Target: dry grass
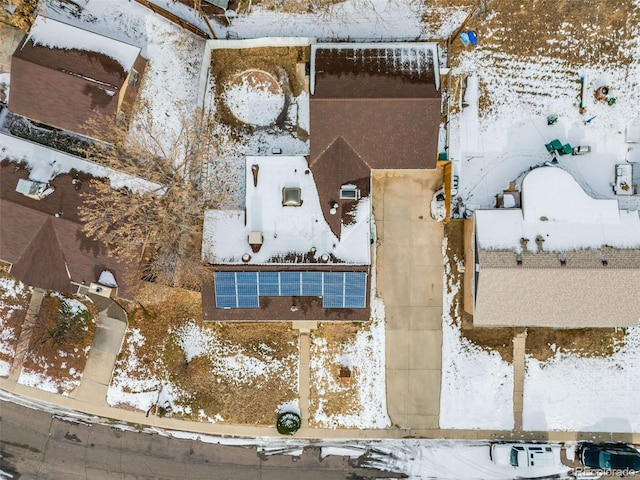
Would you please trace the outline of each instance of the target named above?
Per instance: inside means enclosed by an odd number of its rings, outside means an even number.
[[[277,405],[297,398],[298,334],[286,323],[255,324],[227,324],[203,322],[200,295],[190,291],[146,285],[138,294],[138,304],[129,310],[129,327],[138,329],[145,339],[144,345],[134,347],[141,366],[137,373],[141,376],[150,375],[175,385],[184,394],[174,403],[185,411],[184,417],[190,419],[223,417],[225,422],[240,424],[275,424]],[[262,365],[276,364],[280,367],[277,376],[269,373],[252,377],[237,378],[220,368],[226,358]],[[206,353],[187,359],[179,331],[189,325],[196,325],[203,338],[214,339],[213,347]],[[128,348],[125,344],[121,360],[125,362]],[[137,372],[129,372],[133,377]]]
[[[15,296],[9,295],[6,289],[0,283],[0,329],[8,339],[2,342],[6,348],[4,351],[0,350],[0,361],[4,361],[9,363],[13,363],[13,356],[10,352],[14,352],[18,341],[26,314],[30,299],[30,289],[24,287],[24,291]],[[0,270],[0,281],[10,284],[14,283],[19,284],[16,280],[4,271]]]
[[[561,330],[538,328],[527,328],[526,353],[541,361],[545,361],[554,356],[557,352],[570,353],[584,357],[605,357],[613,355],[618,349],[624,345],[626,329],[622,328],[572,329],[565,329]]]
[[[88,349],[91,345],[96,331],[98,314],[96,307],[91,302],[80,297],[68,297],[79,301],[86,307],[86,311],[81,311],[73,315],[63,310],[63,303],[61,298],[48,294],[44,298],[36,323],[31,334],[28,351],[23,364],[23,370],[38,373],[53,379],[60,385],[69,384],[78,380],[86,364]],[[65,389],[61,385],[59,394]]]
[[[238,12],[242,13],[246,13],[250,5],[254,6],[258,6],[267,10],[296,14],[307,13],[311,13],[325,11],[333,5],[343,3],[345,0],[250,0],[240,0],[238,8]]]
[[[232,127],[240,129],[246,129],[251,128],[239,121],[226,106],[222,100],[224,91],[227,85],[233,81],[240,72],[252,69],[262,70],[270,74],[278,80],[285,94],[295,97],[301,94],[305,87],[304,78],[299,78],[297,70],[297,64],[307,62],[310,57],[310,48],[300,47],[258,47],[247,49],[213,49],[211,55],[211,69],[210,76],[216,79],[214,96],[216,103],[216,113],[220,121]]]
[[[483,8],[468,24],[468,28],[477,31],[479,40],[477,49],[514,57],[525,61],[540,56],[545,56],[564,61],[574,69],[586,64],[601,65],[613,64],[625,65],[632,61],[626,48],[632,42],[640,24],[640,12],[632,0],[622,0],[614,2],[598,0],[537,0],[515,3],[511,0],[488,0],[486,12]],[[457,39],[452,45],[451,59],[466,47]]]
[[[360,409],[357,384],[358,365],[351,365],[351,378],[340,378],[339,375],[341,366],[340,357],[345,354],[345,348],[355,342],[357,332],[368,327],[364,324],[330,323],[322,323],[312,334],[311,358],[312,362],[309,399],[310,411],[310,425],[317,427],[329,427],[322,422],[322,417],[332,418],[341,415],[350,415],[357,414]]]

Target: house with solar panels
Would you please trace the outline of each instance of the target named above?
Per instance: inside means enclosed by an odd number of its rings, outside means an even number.
[[[233,210],[210,210],[205,213],[202,250],[202,259],[212,267],[212,275],[202,291],[204,318],[213,321],[280,321],[303,320],[326,321],[366,321],[370,318],[371,260],[376,237],[372,209],[372,172],[377,169],[390,170],[435,168],[441,102],[438,82],[437,51],[435,45],[426,43],[350,44],[311,44],[309,117],[310,151],[308,156],[276,155],[245,157],[245,208]]]

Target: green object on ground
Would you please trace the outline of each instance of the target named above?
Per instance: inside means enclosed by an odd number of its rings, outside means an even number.
[[[558,148],[558,153],[561,155],[568,155],[573,153],[573,147],[569,144],[568,143],[564,145],[559,149]]]
[[[277,421],[277,430],[280,434],[287,435],[292,435],[299,429],[301,425],[301,421],[300,417],[297,413],[291,412],[285,412],[280,414],[279,415]]]
[[[608,105],[611,106],[615,104],[616,103],[616,99],[614,97],[610,97],[607,102]]]
[[[552,152],[563,148],[562,144],[559,139],[554,139],[549,143],[545,145],[548,152]]]

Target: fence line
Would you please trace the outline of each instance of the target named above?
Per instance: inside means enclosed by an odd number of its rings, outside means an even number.
[[[138,3],[148,8],[155,13],[162,16],[173,23],[178,25],[183,28],[205,39],[209,39],[210,35],[204,31],[179,17],[171,12],[153,3],[148,0],[134,0]]]

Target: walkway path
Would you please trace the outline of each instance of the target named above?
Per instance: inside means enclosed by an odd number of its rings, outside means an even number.
[[[100,311],[97,328],[87,360],[79,387],[70,395],[80,401],[92,403],[96,405],[107,405],[106,397],[114,366],[123,341],[127,326],[125,313],[116,303],[109,299],[95,295],[90,295],[94,303]]]
[[[522,431],[523,397],[524,386],[525,366],[525,358],[526,330],[517,334],[513,341],[513,357],[514,379],[513,407],[514,419],[514,431]]]
[[[433,429],[438,427],[441,375],[443,261],[442,248],[443,225],[430,218],[430,204],[433,192],[442,185],[442,170],[428,171],[380,171],[373,174],[373,205],[378,239],[377,262],[377,288],[385,303],[386,321],[386,349],[387,405],[392,424],[402,428]]]
[[[34,288],[23,324],[16,348],[15,355],[11,367],[8,379],[17,382],[20,376],[25,357],[29,349],[29,345],[34,327],[38,319],[39,312],[46,293],[44,289]]]
[[[310,418],[309,405],[310,377],[310,332],[317,327],[317,322],[310,321],[292,322],[293,328],[299,329],[299,403],[301,418],[301,427],[309,427],[309,416]]]

